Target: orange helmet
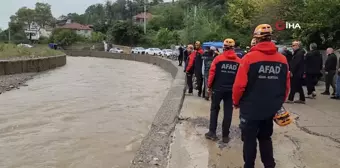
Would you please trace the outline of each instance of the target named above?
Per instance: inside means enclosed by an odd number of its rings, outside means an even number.
[[[275,114],[274,119],[275,123],[280,126],[284,126],[289,125],[292,121],[292,119],[289,112],[283,107],[281,107],[281,109]]]
[[[273,32],[272,27],[268,24],[261,24],[257,26],[254,31],[253,36],[255,38],[260,38],[264,37],[271,36]]]
[[[228,48],[233,47],[235,46],[235,41],[233,39],[229,38],[227,38],[226,40],[225,38],[223,45],[224,43],[224,47],[230,47]]]

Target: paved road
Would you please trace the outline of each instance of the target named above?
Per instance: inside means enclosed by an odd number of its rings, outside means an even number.
[[[308,100],[307,105],[286,105],[294,114],[297,119],[294,123],[286,127],[281,127],[275,126],[275,131],[273,138],[275,156],[278,168],[327,168],[340,167],[340,143],[338,142],[340,129],[339,115],[340,111],[340,101],[330,100],[325,96],[318,96],[317,100]],[[213,142],[205,139],[204,136],[208,129],[210,103],[196,96],[186,96],[180,118],[182,119],[176,127],[174,135],[174,142],[171,147],[171,153],[170,168],[241,168],[243,163],[242,154],[242,143],[240,139],[240,132],[238,126],[239,121],[238,116],[238,110],[234,110],[233,120],[231,128],[231,141],[226,146],[220,142]],[[256,167],[263,167],[258,154],[256,163]],[[322,87],[318,87],[318,91],[322,91]],[[219,136],[221,136],[221,128],[219,128]]]

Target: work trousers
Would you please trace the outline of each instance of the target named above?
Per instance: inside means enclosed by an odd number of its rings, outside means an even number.
[[[318,80],[318,75],[316,74],[306,74],[306,82],[307,90],[307,94],[310,95],[315,91],[315,85],[317,84]]]
[[[183,55],[181,56],[180,54],[178,58],[179,66],[182,66],[183,59]]]
[[[224,137],[228,137],[229,135],[229,131],[231,123],[233,110],[232,95],[232,91],[226,92],[213,91],[212,93],[211,102],[210,117],[210,121],[209,132],[217,134],[216,133],[216,132],[218,121],[218,117],[220,109],[220,104],[223,99],[223,103],[224,107],[223,106],[224,112],[224,116],[222,126],[222,136]]]
[[[193,74],[187,73],[186,76],[187,79],[188,93],[193,93]]]
[[[305,101],[305,96],[304,91],[302,85],[302,78],[299,76],[293,76],[291,79],[291,88],[290,93],[288,99],[288,100],[293,101],[294,99],[295,94],[298,93],[299,93],[300,99],[301,101]]]
[[[336,96],[339,97],[340,97],[340,76],[338,73],[336,83]]]
[[[208,74],[204,74],[204,75],[203,79],[204,77],[203,82],[203,97],[209,98],[207,97],[209,97],[208,92]]]
[[[336,90],[335,84],[334,81],[334,77],[336,72],[334,71],[330,71],[326,74],[325,79],[326,86],[325,91],[325,92],[329,92],[330,85],[333,89],[333,92],[337,91]]]
[[[241,139],[243,142],[243,157],[245,164],[244,163],[244,168],[254,168],[257,150],[257,141],[258,139],[261,158],[261,160],[264,165],[264,168],[274,168],[276,164],[273,155],[273,148],[272,141],[271,137],[273,133],[273,118],[270,118],[266,120],[246,120],[241,118],[240,129],[241,127]]]
[[[198,91],[198,95],[201,96],[202,91],[203,79],[203,75],[199,73],[197,73],[196,75],[195,73],[197,88],[196,88]]]

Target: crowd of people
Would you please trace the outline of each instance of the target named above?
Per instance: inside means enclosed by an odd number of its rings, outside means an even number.
[[[226,143],[230,142],[229,133],[232,117],[233,109],[239,109],[240,117],[241,140],[243,141],[243,148],[244,168],[254,168],[254,164],[257,150],[257,139],[259,143],[262,162],[266,168],[274,168],[276,164],[273,155],[273,147],[271,137],[273,133],[273,123],[283,126],[290,124],[291,120],[290,114],[283,107],[283,103],[305,103],[305,95],[302,87],[303,83],[302,79],[306,79],[308,92],[307,97],[316,98],[315,86],[320,76],[320,72],[324,70],[326,75],[325,79],[326,85],[326,90],[321,94],[330,95],[330,86],[332,86],[334,93],[332,98],[339,99],[339,91],[335,91],[336,86],[332,85],[334,76],[337,70],[338,78],[338,86],[340,83],[340,69],[336,69],[337,59],[332,48],[327,49],[328,58],[324,67],[320,52],[316,50],[316,44],[312,43],[310,46],[311,51],[307,53],[302,49],[300,41],[295,41],[291,44],[294,51],[293,55],[286,48],[283,54],[279,53],[277,47],[272,41],[273,30],[269,24],[261,24],[255,28],[250,50],[246,53],[241,50],[237,42],[230,38],[225,39],[223,43],[223,52],[219,53],[215,47],[208,47],[203,50],[200,42],[196,41],[193,45],[189,44],[180,57],[184,59],[188,94],[193,95],[194,88],[193,79],[197,79],[195,88],[198,92],[198,96],[208,100],[211,98],[209,131],[205,135],[206,138],[214,141],[219,139],[216,134],[217,123],[221,102],[223,99],[223,106],[224,116],[222,124],[222,142]],[[294,96],[297,91],[300,95],[300,99],[294,102]]]
[[[331,95],[330,99],[340,100],[340,68],[338,67],[340,64],[340,59],[338,63],[337,57],[334,52],[334,48],[328,48],[326,51],[327,58],[324,65],[322,55],[318,49],[317,51],[317,44],[313,43],[309,44],[310,51],[306,53],[304,49],[301,48],[301,43],[298,41],[294,41],[292,45],[294,51],[293,55],[287,48],[283,48],[282,54],[286,56],[288,62],[289,62],[292,80],[291,83],[291,91],[287,103],[300,103],[305,104],[307,98],[315,99],[317,95],[315,89],[315,87],[319,80],[324,76],[325,86],[325,91],[320,94],[324,95]],[[294,95],[299,92],[299,100],[294,101]],[[307,93],[306,95],[303,89],[303,85],[305,82],[307,89]],[[332,88],[332,94],[330,91],[330,85]]]

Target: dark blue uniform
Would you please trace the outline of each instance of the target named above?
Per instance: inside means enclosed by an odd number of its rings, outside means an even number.
[[[209,71],[208,88],[212,88],[212,96],[210,114],[210,120],[209,133],[216,134],[217,123],[218,119],[218,115],[220,108],[220,103],[223,99],[224,111],[224,117],[222,127],[222,133],[224,138],[229,138],[229,130],[231,123],[233,107],[232,98],[232,89],[235,78],[239,65],[241,59],[237,57],[236,53],[232,50],[227,50],[220,55],[214,58]]]

